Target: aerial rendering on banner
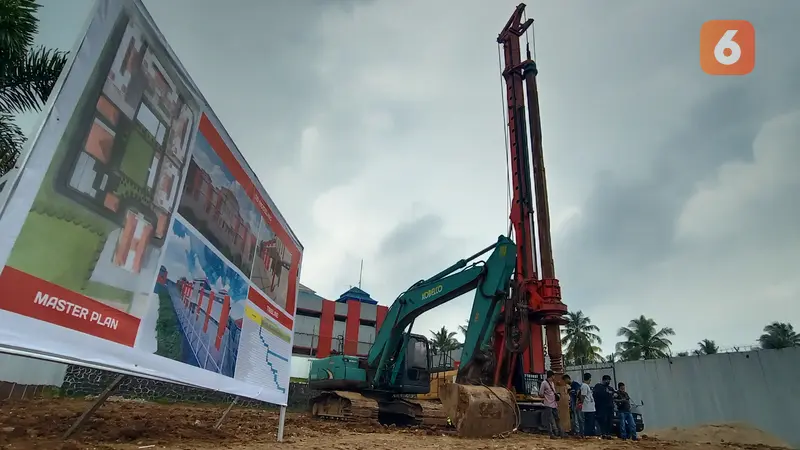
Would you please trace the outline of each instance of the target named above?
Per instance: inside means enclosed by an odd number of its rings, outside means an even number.
[[[31,356],[72,360],[220,390],[285,405],[302,247],[259,182],[138,1],[100,0],[59,92],[51,100],[48,117],[17,180],[0,220],[4,235],[0,241],[0,345],[25,349]]]

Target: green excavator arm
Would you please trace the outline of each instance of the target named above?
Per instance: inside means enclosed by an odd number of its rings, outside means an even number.
[[[374,378],[376,387],[389,389],[397,382],[403,363],[414,320],[422,314],[446,303],[472,290],[476,290],[462,354],[462,363],[469,361],[474,351],[487,345],[504,300],[507,296],[511,278],[516,265],[516,246],[511,240],[501,235],[496,243],[468,258],[463,259],[432,277],[414,284],[391,305],[367,357],[367,365],[376,369]],[[483,264],[469,264],[491,250],[492,252]]]
[[[398,297],[389,309],[366,359],[344,355],[312,360],[309,381],[312,388],[354,390],[368,389],[401,393],[421,393],[419,387],[403,382],[403,376],[409,367],[409,354],[414,355],[414,349],[409,350],[409,346],[416,346],[417,354],[421,353],[422,345],[427,355],[427,343],[423,337],[411,333],[414,320],[422,314],[446,303],[472,290],[476,290],[461,359],[462,364],[468,364],[475,352],[487,345],[504,300],[507,296],[516,261],[516,247],[513,241],[501,235],[497,242],[468,258],[461,260],[437,274],[414,284]],[[491,251],[485,262],[476,260]],[[425,380],[424,387],[429,388],[429,383]]]

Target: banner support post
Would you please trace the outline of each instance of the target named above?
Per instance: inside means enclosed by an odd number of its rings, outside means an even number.
[[[111,394],[122,382],[125,378],[127,376],[123,374],[119,374],[106,388],[97,398],[93,404],[88,408],[82,414],[64,434],[62,438],[64,440],[68,439],[73,434],[95,413],[97,409],[99,409]]]
[[[229,405],[215,424],[214,429],[218,429],[220,428],[222,423],[229,413],[233,407],[237,402],[239,398],[238,396],[235,396],[231,403]]]
[[[283,442],[284,428],[286,415],[286,411],[287,407],[285,406],[281,406],[280,409],[277,436],[277,442]]]

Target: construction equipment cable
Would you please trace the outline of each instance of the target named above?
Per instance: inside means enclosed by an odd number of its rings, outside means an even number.
[[[503,399],[487,385],[481,382],[482,387],[483,386],[493,395],[501,402],[510,408],[515,417],[515,425],[513,429],[508,431],[497,434],[495,437],[501,438],[505,438],[518,430],[521,423],[521,412],[518,404],[515,399],[512,406],[508,401]],[[514,393],[509,390],[512,394]]]
[[[510,160],[511,155],[510,148],[510,140],[508,126],[507,109],[504,90],[505,88],[503,75],[502,50],[502,44],[497,44],[498,64],[500,75],[500,94],[505,146],[504,157],[505,155],[506,177],[507,203],[506,211],[510,211],[511,208],[512,196]],[[507,216],[508,224],[508,237],[511,238],[512,230],[512,224],[510,216]]]
[[[537,61],[536,56],[535,30],[535,22],[533,22],[529,28],[525,31],[526,42],[526,46],[529,50],[532,46],[533,61]],[[524,21],[527,21],[527,11],[523,11],[523,17]]]

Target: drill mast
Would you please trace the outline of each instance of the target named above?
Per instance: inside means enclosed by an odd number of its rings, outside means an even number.
[[[509,141],[509,154],[513,191],[510,218],[518,250],[516,268],[511,297],[504,306],[503,323],[498,326],[495,337],[495,351],[498,356],[494,384],[513,386],[517,374],[541,374],[545,372],[544,346],[542,329],[544,328],[551,368],[555,373],[563,373],[560,326],[565,324],[566,305],[562,303],[559,282],[555,277],[550,228],[549,210],[542,147],[542,136],[536,76],[538,72],[528,47],[525,58],[522,62],[520,40],[533,23],[533,19],[522,20],[526,4],[519,4],[496,40],[502,46],[504,61],[503,76],[505,80]],[[528,129],[530,129],[530,151],[528,145]]]

